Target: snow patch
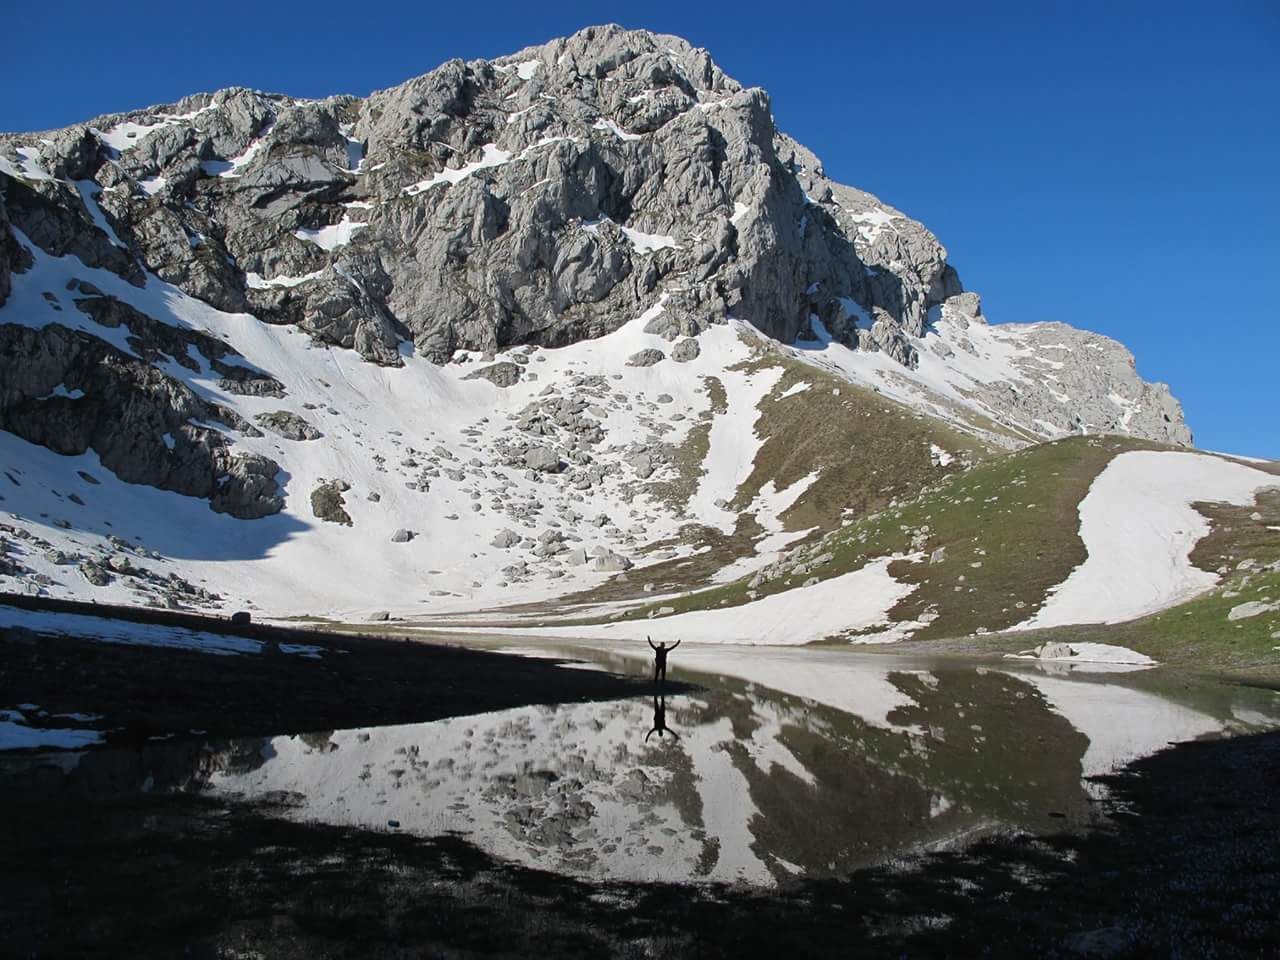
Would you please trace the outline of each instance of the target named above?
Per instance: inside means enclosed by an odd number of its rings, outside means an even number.
[[[1080,534],[1088,552],[1086,560],[1052,591],[1038,614],[1013,629],[1030,629],[1092,622],[1115,623],[1132,619],[1175,605],[1215,585],[1218,575],[1194,568],[1188,556],[1198,541],[1209,532],[1209,522],[1190,505],[1198,500],[1248,505],[1259,489],[1277,484],[1277,478],[1259,470],[1212,456],[1180,452],[1133,451],[1116,456],[1095,479],[1079,506]]]

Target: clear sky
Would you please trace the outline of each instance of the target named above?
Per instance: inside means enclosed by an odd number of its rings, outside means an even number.
[[[1058,320],[1119,338],[1135,352],[1141,375],[1171,384],[1201,447],[1280,458],[1280,4],[1277,0],[1161,0],[861,3],[582,2],[376,3],[274,0],[259,4],[91,3],[7,4],[4,83],[0,85],[0,131],[47,128],[231,85],[315,97],[389,87],[453,57],[494,57],[602,21],[678,34],[707,49],[730,76],[770,91],[778,125],[819,154],[830,177],[870,191],[930,226],[943,241],[967,288],[979,291],[992,322]]]

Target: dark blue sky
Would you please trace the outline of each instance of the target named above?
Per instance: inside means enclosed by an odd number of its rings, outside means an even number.
[[[992,322],[1056,319],[1116,337],[1134,350],[1142,376],[1171,383],[1201,446],[1280,458],[1280,5],[1271,0],[967,3],[670,3],[435,3],[269,2],[262,4],[87,3],[13,4],[6,10],[5,81],[0,87],[0,131],[45,128],[234,84],[303,96],[369,92],[424,72],[450,57],[493,57],[607,20],[677,34],[707,49],[731,76],[770,91],[779,125],[819,154],[832,178],[867,189],[925,223],[941,237],[967,288],[979,291]]]

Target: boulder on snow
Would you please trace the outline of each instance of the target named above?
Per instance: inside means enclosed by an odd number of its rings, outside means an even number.
[[[672,350],[671,358],[677,362],[687,362],[697,358],[700,353],[700,347],[697,339],[687,338],[676,343]]]
[[[502,549],[507,549],[519,543],[521,539],[520,535],[509,529],[504,529],[495,536],[491,542],[492,546]]]
[[[551,473],[558,472],[563,468],[559,454],[551,448],[543,446],[536,446],[526,451],[523,457],[525,467],[536,472]]]
[[[391,536],[391,542],[396,543],[403,543],[411,541],[415,536],[413,532],[403,528],[399,528]]]
[[[247,611],[237,611],[230,616],[230,623],[237,626],[245,626],[251,624],[251,614]]]
[[[608,553],[595,557],[591,564],[591,569],[596,572],[621,572],[631,569],[633,564],[629,559],[614,553]]]
[[[638,453],[626,458],[625,462],[635,471],[636,475],[639,479],[646,479],[652,475],[654,469],[650,455],[646,453]]]
[[[637,352],[630,357],[627,362],[627,366],[638,367],[646,367],[654,365],[665,359],[665,354],[661,350],[654,348],[646,348]]]
[[[255,415],[254,420],[258,425],[287,439],[297,441],[317,440],[323,437],[322,432],[293,412],[285,410],[279,410]]]
[[[514,362],[503,361],[479,369],[463,377],[464,380],[484,379],[501,388],[508,388],[518,383],[522,375],[522,368]]]
[[[344,508],[345,502],[342,493],[351,487],[343,480],[333,480],[322,483],[313,490],[310,499],[314,516],[322,520],[352,526],[351,518]]]

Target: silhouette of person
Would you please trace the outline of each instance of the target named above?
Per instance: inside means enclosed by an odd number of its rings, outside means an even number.
[[[646,640],[655,653],[654,674],[654,683],[665,682],[666,674],[668,653],[678,647],[681,641],[677,640],[672,646],[668,647],[661,641],[656,646],[648,635]]]
[[[668,728],[665,722],[665,696],[654,693],[654,713],[653,726],[646,736],[646,743],[656,731],[661,739],[666,733],[670,733],[677,741],[681,738],[675,731]]]

